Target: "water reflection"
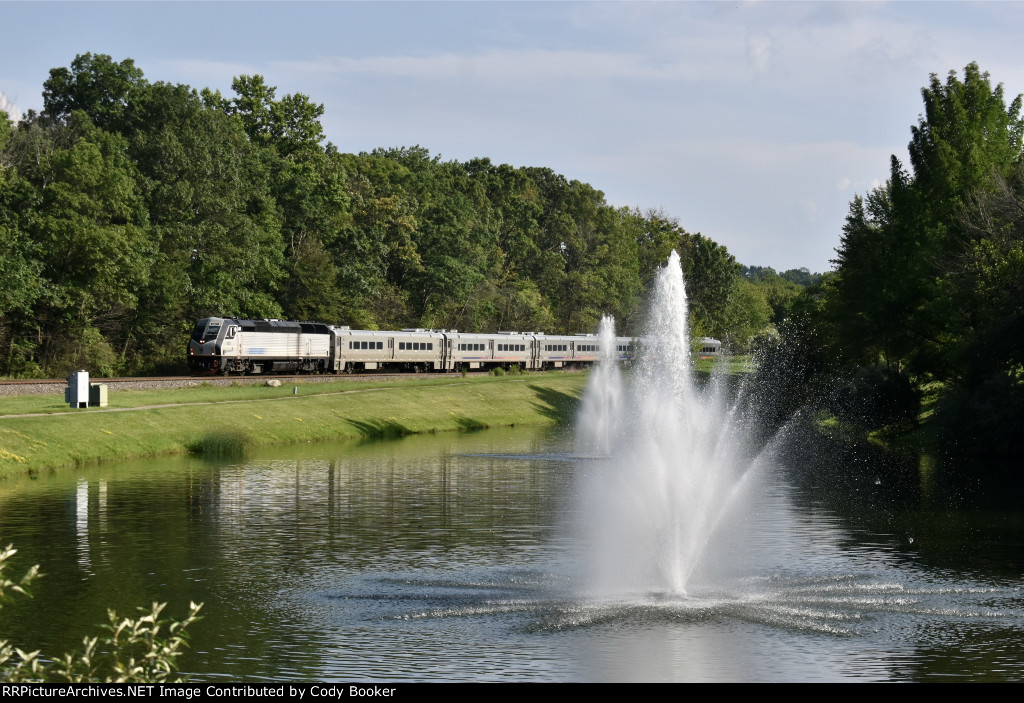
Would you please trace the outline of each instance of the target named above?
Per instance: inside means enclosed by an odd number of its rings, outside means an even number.
[[[659,681],[900,680],[1020,680],[1024,660],[1020,525],[1012,513],[971,510],[874,477],[831,479],[825,466],[818,472],[776,470],[742,527],[713,546],[739,557],[711,581],[717,588],[673,597],[655,593],[608,600],[579,597],[580,546],[568,529],[576,475],[586,464],[573,460],[571,442],[559,435],[519,430],[417,438],[388,442],[280,449],[225,466],[185,457],[98,469],[0,486],[0,541],[19,547],[16,570],[40,562],[44,573],[33,598],[4,609],[1,635],[51,653],[72,648],[110,606],[125,612],[158,599],[180,615],[191,598],[207,602],[185,666],[200,680],[517,680]]]

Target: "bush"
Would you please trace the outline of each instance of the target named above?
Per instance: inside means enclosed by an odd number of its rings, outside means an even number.
[[[941,452],[956,459],[959,464],[969,466],[978,473],[994,474],[1004,472],[1019,478],[1019,458],[1024,452],[1024,385],[1016,372],[995,369],[974,385],[952,386],[941,399],[934,415],[935,431]]]
[[[100,682],[109,683],[179,683],[185,679],[175,676],[177,661],[187,644],[186,628],[199,619],[198,613],[203,604],[191,603],[189,615],[181,621],[160,618],[166,604],[153,603],[149,611],[140,607],[141,614],[137,619],[121,618],[113,611],[108,611],[109,622],[101,627],[102,634],[95,637],[83,637],[83,650],[50,660],[42,658],[39,651],[27,652],[0,639],[0,681],[14,683]],[[29,595],[27,587],[39,577],[38,566],[34,566],[18,581],[7,579],[4,573],[8,559],[17,552],[10,546],[0,549],[0,606],[15,594]]]
[[[840,392],[836,414],[845,419],[876,428],[892,426],[908,428],[915,425],[920,410],[921,394],[907,374],[879,365],[858,367],[850,380]]]

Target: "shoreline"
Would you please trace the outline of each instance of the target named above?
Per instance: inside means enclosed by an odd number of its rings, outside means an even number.
[[[272,388],[257,384],[228,388],[196,387],[164,392],[125,391],[110,395],[108,408],[56,411],[53,399],[26,401],[25,412],[0,415],[0,478],[44,473],[105,462],[194,452],[209,456],[239,456],[256,447],[331,440],[397,437],[410,434],[474,430],[504,426],[557,424],[572,416],[587,378],[586,374],[555,373],[519,376],[396,381],[360,388],[339,388],[330,383],[295,384],[303,393],[293,395],[294,388]]]

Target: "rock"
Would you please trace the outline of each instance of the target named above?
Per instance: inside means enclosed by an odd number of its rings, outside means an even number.
[[[270,387],[279,387],[282,385],[280,380],[276,379],[271,379],[266,382],[266,385]]]

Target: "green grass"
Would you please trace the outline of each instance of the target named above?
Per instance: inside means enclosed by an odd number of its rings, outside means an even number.
[[[386,388],[406,387],[410,385],[446,385],[456,380],[463,383],[486,382],[490,379],[479,377],[462,378],[454,375],[451,379],[429,379],[412,377],[398,380],[344,380],[311,382],[287,381],[277,388],[267,386],[265,382],[248,379],[233,382],[229,385],[218,385],[197,380],[195,386],[149,390],[117,390],[117,384],[108,384],[108,408],[131,408],[182,403],[202,403],[232,401],[266,400],[293,396],[293,387],[302,396]],[[0,416],[35,413],[66,413],[95,412],[95,409],[73,410],[63,400],[63,386],[56,386],[54,394],[16,396],[4,398],[0,403]]]
[[[584,374],[550,373],[519,376],[436,379],[413,379],[387,382],[286,384],[277,389],[261,385],[208,386],[152,391],[109,391],[109,407],[72,410],[61,402],[63,396],[24,396],[4,399],[0,421],[0,476],[39,472],[103,461],[196,451],[213,456],[241,456],[250,448],[267,445],[355,438],[399,436],[413,433],[470,430],[499,426],[553,424],[568,418],[573,410],[586,378]],[[9,417],[34,411],[47,414],[33,417]]]
[[[695,359],[694,366],[698,372],[709,373],[716,369],[720,364],[724,364],[724,369],[727,374],[744,374],[752,372],[754,370],[752,358],[749,355],[726,356],[722,361],[715,359]]]

